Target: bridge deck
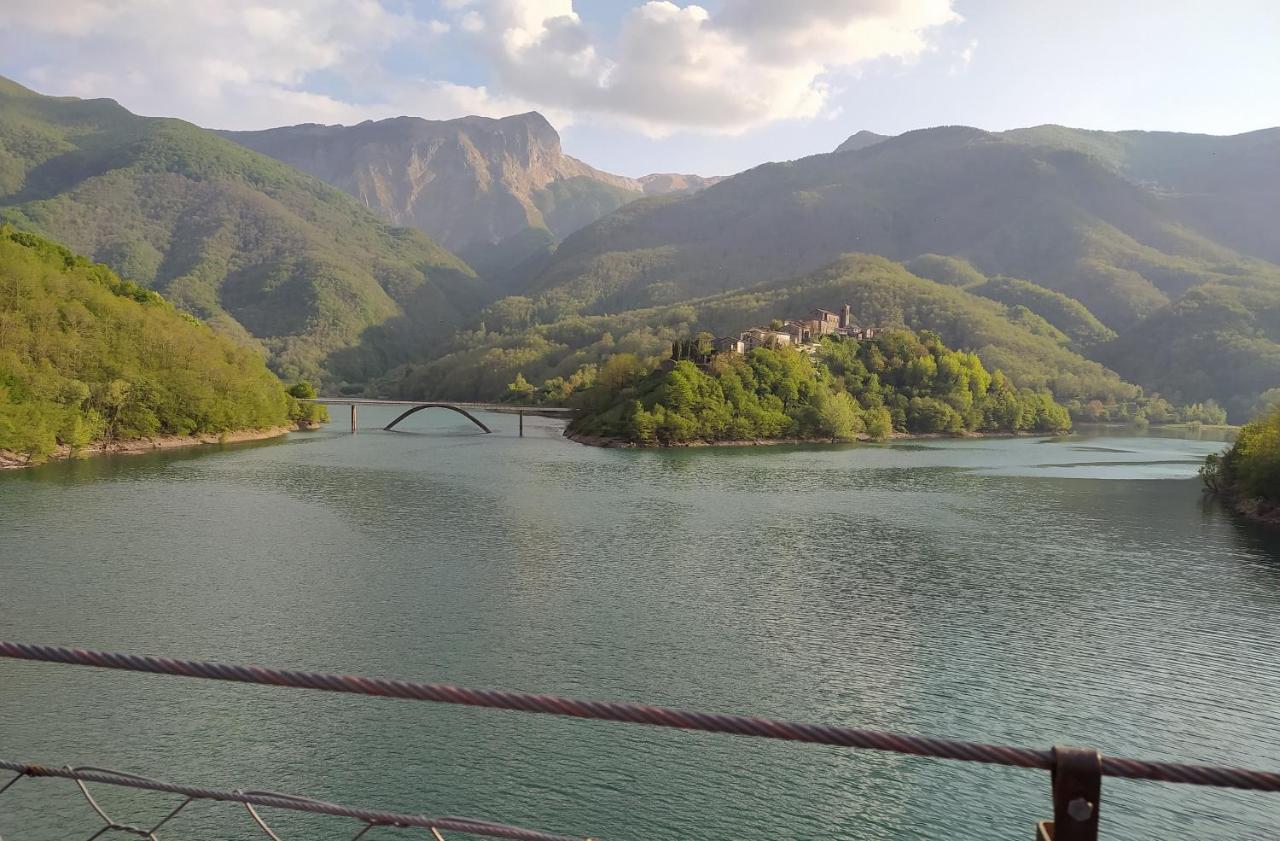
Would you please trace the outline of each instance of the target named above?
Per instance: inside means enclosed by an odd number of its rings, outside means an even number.
[[[299,398],[299,402],[351,406],[351,433],[357,432],[357,406],[403,406],[408,408],[385,427],[383,431],[390,431],[404,419],[421,410],[429,408],[445,408],[461,414],[486,433],[494,431],[474,416],[470,412],[487,412],[519,415],[519,436],[523,437],[525,414],[548,416],[570,416],[577,410],[566,407],[542,406],[526,406],[511,404],[497,404],[466,402],[418,400],[398,400],[346,397],[318,397],[314,398]]]
[[[328,405],[353,405],[428,406],[443,405],[454,406],[472,411],[483,411],[499,413],[521,413],[572,414],[577,410],[567,407],[535,405],[501,404],[470,402],[446,400],[399,400],[364,398],[330,397],[300,398],[299,402],[318,403]]]

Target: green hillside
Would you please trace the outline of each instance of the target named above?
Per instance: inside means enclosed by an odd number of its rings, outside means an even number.
[[[851,250],[912,262],[919,272],[1009,305],[1004,319],[1118,368],[1152,390],[1172,390],[1188,401],[1218,400],[1237,412],[1256,398],[1255,384],[1267,388],[1280,384],[1280,372],[1267,367],[1280,347],[1262,319],[1222,321],[1214,334],[1177,324],[1182,299],[1193,289],[1230,309],[1236,299],[1259,301],[1280,289],[1280,266],[1223,245],[1182,200],[1188,197],[1138,180],[1117,158],[1053,136],[999,135],[958,127],[913,132],[857,150],[758,167],[691,196],[671,196],[634,202],[566,239],[525,288],[535,321],[553,322],[575,313],[596,314],[689,301],[811,271]],[[1197,152],[1184,187],[1198,185],[1224,203],[1234,201],[1237,166],[1225,163],[1218,171]],[[1203,360],[1220,359],[1222,348],[1247,346],[1257,352],[1246,376],[1219,379]],[[1131,332],[1146,346],[1180,346],[1179,353],[1149,354],[1160,366],[1125,362]],[[1266,148],[1263,138],[1207,138],[1229,149],[1241,144]],[[1264,165],[1261,182],[1275,184]]]
[[[1258,281],[1252,283],[1208,284],[1193,289],[1175,304],[1157,313],[1099,351],[1099,358],[1127,377],[1148,385],[1179,403],[1213,397],[1223,404],[1233,419],[1247,420],[1262,393],[1280,387],[1280,285]]]
[[[1103,132],[1048,125],[1006,132],[1001,136],[1034,145],[1072,149],[1089,155],[1117,172],[1157,193],[1172,215],[1229,247],[1274,262],[1280,262],[1280,241],[1274,234],[1274,221],[1280,213],[1280,127],[1225,137],[1183,133],[1135,131]]]
[[[42,238],[0,225],[0,448],[39,460],[60,445],[81,446],[103,439],[127,439],[165,434],[180,435],[278,427],[304,414],[253,350],[239,346],[169,304],[156,293],[119,278],[115,273]]]
[[[925,254],[906,262],[906,267],[915,274],[944,284],[958,286],[971,293],[1003,303],[1012,308],[1021,307],[1042,318],[1076,348],[1091,348],[1116,338],[1115,332],[1106,327],[1085,307],[1074,299],[1025,280],[1005,277],[988,278],[963,259],[935,254]]]
[[[815,268],[852,249],[904,260],[926,252],[964,257],[984,274],[1024,278],[1074,297],[1112,328],[1132,323],[1197,283],[1275,271],[1275,267],[1237,254],[1178,222],[1159,199],[1083,152],[1019,143],[973,129],[948,128],[914,132],[859,150],[758,167],[692,196],[638,201],[568,238],[530,291],[590,311],[606,311],[710,294]]]
[[[136,117],[112,101],[44,97],[5,81],[0,86],[0,218],[59,240],[147,286],[241,342],[265,349],[273,368],[286,376],[360,380],[423,352],[431,342],[452,332],[483,298],[471,269],[420,233],[384,225],[348,195],[280,163],[182,121]]]
[[[705,331],[718,335],[732,334],[784,317],[805,313],[816,307],[832,308],[848,303],[862,323],[935,331],[948,346],[976,353],[989,370],[1002,370],[1019,388],[1048,389],[1078,415],[1091,400],[1110,408],[1105,417],[1132,418],[1142,409],[1142,390],[1066,347],[1061,339],[1016,322],[1005,305],[910,274],[903,266],[873,255],[847,255],[830,265],[802,277],[679,304],[627,311],[607,316],[568,316],[550,324],[534,325],[534,302],[526,298],[502,300],[485,312],[485,329],[460,336],[452,352],[429,362],[404,367],[382,382],[384,390],[405,398],[448,396],[464,399],[497,399],[519,373],[532,382],[569,377],[620,352],[648,357],[667,353],[672,341]]]
[[[1006,376],[987,371],[976,355],[950,350],[935,335],[897,328],[866,339],[824,336],[812,357],[793,348],[756,348],[745,354],[710,354],[709,342],[689,339],[676,348],[695,351],[702,364],[687,359],[669,360],[646,375],[622,355],[609,359],[596,383],[578,399],[582,409],[569,425],[570,433],[645,446],[668,446],[694,442],[747,441],[788,439],[823,440],[884,439],[894,432],[922,434],[990,432],[1066,432],[1071,426],[1067,411],[1044,392],[1015,389]]]

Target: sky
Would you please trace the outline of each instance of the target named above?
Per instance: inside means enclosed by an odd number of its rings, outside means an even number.
[[[730,174],[764,162],[827,152],[859,129],[891,134],[937,125],[964,124],[994,130],[1049,123],[1104,130],[1139,129],[1231,134],[1280,125],[1280,0],[700,0],[195,0],[0,0],[0,74],[45,94],[112,98],[138,114],[179,117],[212,128],[253,129],[306,122],[343,123],[405,115],[434,119],[541,111],[560,131],[565,151],[601,169],[633,176],[654,172]]]

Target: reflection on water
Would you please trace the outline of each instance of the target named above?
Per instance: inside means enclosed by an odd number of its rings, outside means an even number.
[[[511,416],[495,416],[496,435],[475,434],[463,418],[414,416],[405,435],[372,429],[390,418],[365,410],[359,436],[324,430],[271,443],[84,461],[0,476],[0,636],[672,704],[1040,746],[1061,742],[1096,745],[1105,752],[1280,768],[1280,620],[1280,549],[1274,536],[1239,525],[1202,499],[1194,472],[1218,441],[1111,436],[919,441],[892,445],[619,451],[585,448],[560,439],[555,421],[529,418],[521,440]],[[1023,838],[1050,809],[1045,775],[885,755],[414,704],[0,662],[0,755],[41,760],[91,762],[210,784],[270,787],[402,810],[468,814],[613,839]],[[1103,823],[1107,839],[1267,837],[1280,818],[1280,802],[1267,796],[1107,781]],[[0,803],[0,836],[35,840],[88,836],[96,828],[60,784],[25,780],[23,797]],[[201,805],[165,838],[255,838],[241,812]],[[284,817],[282,837],[341,837],[332,821]],[[138,820],[163,814],[168,800],[124,794],[112,799]]]

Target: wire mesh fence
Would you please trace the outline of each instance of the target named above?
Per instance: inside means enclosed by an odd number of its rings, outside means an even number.
[[[464,817],[430,817],[340,804],[299,795],[270,791],[211,788],[173,783],[112,769],[83,766],[52,767],[0,759],[0,769],[12,773],[0,786],[0,807],[18,796],[20,783],[26,780],[40,781],[65,780],[74,786],[92,816],[96,827],[88,841],[113,833],[160,841],[160,830],[173,828],[175,822],[194,802],[209,801],[234,805],[246,813],[246,824],[273,841],[286,841],[267,820],[272,811],[293,811],[344,819],[347,824],[355,823],[351,840],[366,838],[375,829],[388,828],[425,833],[438,841],[444,841],[444,832],[520,841],[583,841],[577,837],[553,834],[511,825]],[[181,800],[158,819],[126,821],[109,812],[88,788],[90,783],[179,796]]]

